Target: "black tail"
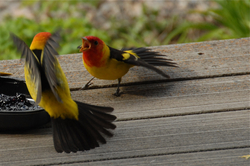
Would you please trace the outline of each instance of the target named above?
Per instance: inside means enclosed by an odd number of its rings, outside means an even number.
[[[123,48],[122,51],[132,50],[135,53],[141,58],[137,60],[135,60],[131,58],[127,60],[126,61],[131,64],[137,65],[138,66],[142,66],[152,70],[163,76],[167,78],[171,78],[169,76],[159,69],[154,66],[165,66],[174,67],[178,67],[176,63],[172,62],[172,60],[171,59],[167,59],[166,56],[166,55],[159,54],[158,52],[149,51],[152,49],[150,49],[142,47],[140,48],[128,48],[130,49]]]
[[[78,105],[79,115],[78,120],[72,119],[64,119],[58,118],[54,119],[54,118],[51,119],[52,123],[54,145],[57,152],[61,152],[65,151],[67,153],[80,151],[89,150],[99,146],[99,142],[105,145],[106,141],[103,135],[110,137],[114,135],[107,129],[114,129],[117,127],[112,123],[116,118],[116,116],[110,114],[114,109],[110,107],[104,107],[91,105],[75,101]]]

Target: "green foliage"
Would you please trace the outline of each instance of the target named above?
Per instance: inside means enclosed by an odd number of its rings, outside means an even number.
[[[112,31],[107,32],[112,39],[113,39],[111,45],[117,47],[143,47],[148,46],[168,44],[169,43],[165,41],[165,39],[171,32],[174,29],[179,25],[181,21],[178,17],[174,16],[164,19],[159,20],[159,11],[155,10],[151,10],[145,6],[143,6],[143,13],[141,16],[132,18],[129,21],[125,19],[121,20],[118,21],[117,19],[113,18],[111,20],[111,27]],[[170,39],[171,41],[175,36]]]
[[[234,38],[241,37],[245,37],[249,36],[250,30],[250,1],[248,0],[238,0],[224,1],[216,0],[217,3],[220,4],[221,8],[219,9],[214,9],[216,10],[210,9],[208,12],[212,15],[215,20],[216,21],[225,27],[229,30],[229,32],[225,32],[225,38],[228,38],[227,33],[231,35],[229,36]]]
[[[61,35],[62,37],[60,44],[61,47],[58,54],[64,54],[77,53],[80,51],[76,48],[81,44],[81,37],[89,35],[98,36],[104,40],[109,41],[109,38],[105,32],[101,30],[98,30],[91,25],[84,16],[80,18],[74,17],[68,17],[73,15],[72,11],[76,10],[76,5],[73,4],[76,2],[70,3],[70,6],[67,6],[67,3],[56,3],[53,1],[48,1],[45,3],[41,3],[41,7],[40,10],[37,10],[37,14],[35,14],[38,18],[31,20],[23,17],[11,18],[6,18],[0,25],[0,59],[17,59],[21,57],[17,52],[9,36],[10,33],[13,33],[20,37],[29,46],[35,34],[39,32],[53,32],[58,29],[62,29]],[[40,19],[39,14],[46,13],[47,16],[46,19]],[[64,19],[57,16],[63,14],[67,13]],[[55,13],[59,7],[60,9],[60,13]],[[25,3],[32,3],[26,0]]]
[[[209,17],[208,16],[212,17],[213,21],[209,23],[205,22],[199,23],[188,23],[190,24],[181,31],[189,31],[192,29],[201,30],[205,31],[205,34],[201,35],[196,41],[216,40],[221,39],[228,39],[245,37],[249,37],[250,35],[250,0],[215,0],[215,1],[220,7],[216,9],[212,8],[207,10],[203,12],[193,11],[200,14],[205,17]]]
[[[224,39],[246,37],[250,37],[250,0],[214,0],[220,8],[212,8],[202,12],[196,11],[190,11],[190,13],[195,13],[203,16],[204,20],[209,17],[213,21],[202,21],[197,23],[182,19],[178,16],[173,16],[165,18],[159,17],[159,11],[150,9],[143,5],[143,12],[140,16],[128,19],[117,19],[114,15],[109,21],[111,26],[108,30],[104,30],[99,27],[95,27],[85,16],[85,12],[82,7],[87,5],[98,10],[98,6],[103,2],[99,0],[93,1],[86,1],[82,0],[83,4],[80,0],[76,1],[65,1],[62,3],[57,3],[60,1],[23,1],[23,6],[36,8],[33,20],[22,17],[14,18],[8,17],[0,23],[0,59],[15,59],[21,57],[16,52],[11,39],[8,37],[11,31],[25,41],[29,46],[36,33],[44,31],[52,32],[58,29],[62,29],[62,39],[60,43],[61,48],[58,54],[69,54],[78,52],[77,46],[81,45],[81,37],[90,35],[97,36],[103,40],[109,45],[116,48],[129,47],[137,47],[158,45],[162,45],[172,43],[178,43],[200,41],[219,39]]]
[[[27,28],[30,24],[30,20],[20,17],[13,20],[7,21],[1,24],[0,27],[0,59],[15,59],[19,57],[13,49],[14,49],[13,44],[9,37],[10,32],[12,32],[19,35],[21,38],[27,42],[27,44],[30,44],[31,40],[30,42],[29,38],[32,38],[32,30],[27,30]],[[9,18],[5,19],[8,20],[8,19]]]

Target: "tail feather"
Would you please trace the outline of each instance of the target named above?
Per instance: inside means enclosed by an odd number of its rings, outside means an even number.
[[[73,141],[72,142],[72,137],[69,137],[70,133],[70,131],[68,129],[68,125],[66,126],[62,125],[62,123],[59,123],[59,127],[61,128],[63,127],[67,128],[65,130],[61,130],[61,131],[59,134],[58,132],[60,141],[62,144],[62,148],[65,149],[65,152],[68,153],[71,151],[75,151],[76,149],[74,148],[76,148]],[[67,135],[67,137],[64,137],[64,135]]]
[[[77,125],[75,125],[70,127],[71,133],[73,133],[72,136],[75,141],[75,145],[77,146],[79,152],[80,151],[89,150],[95,148],[93,147],[97,147],[96,143],[89,143],[87,139],[84,138],[88,137],[86,133],[85,129],[82,129],[79,124]]]
[[[95,124],[92,124],[92,126],[95,130],[99,131],[109,137],[112,137],[113,135],[113,133],[106,129],[102,127]]]
[[[74,101],[78,104],[79,107],[79,105],[83,107],[87,107],[88,109],[97,111],[102,112],[106,112],[107,113],[108,112],[112,112],[114,109],[111,107],[105,107],[93,105],[88,104],[79,102],[78,101]],[[113,116],[113,115],[108,114],[108,115]]]
[[[86,121],[81,121],[81,123],[86,123],[84,122],[88,123],[88,125],[92,127],[95,131],[99,131],[105,135],[109,137],[112,137],[113,135],[113,133],[108,130],[107,129],[109,128],[105,128],[101,125],[97,123],[90,118],[86,119]],[[117,127],[113,124],[110,122],[110,123],[115,126],[112,126],[112,128],[113,128]]]
[[[85,109],[89,109],[91,111],[84,111],[80,113],[84,114],[90,118],[93,118],[93,121],[101,121],[99,122],[104,124],[103,125],[99,124],[99,125],[103,126],[107,126],[104,128],[115,129],[116,127],[116,126],[110,122],[114,121],[116,118],[116,116],[109,114],[105,113],[108,112],[112,112],[113,110],[113,108],[111,107],[103,107],[91,105],[83,103],[76,101],[76,104],[77,102],[79,108]]]
[[[103,117],[106,121],[111,122],[115,120],[117,118],[115,116],[107,114],[102,112],[96,111],[94,114],[95,116],[101,119],[103,119]]]
[[[82,139],[88,138],[87,141],[87,143],[91,150],[92,149],[96,147],[99,147],[99,145],[98,141],[104,144],[105,142],[106,144],[105,138],[101,135],[99,131],[94,128],[92,124],[88,122],[88,119],[83,120],[85,121],[80,121],[81,125],[85,127],[85,134],[80,136],[83,138]],[[81,132],[83,132],[82,130]]]
[[[138,60],[137,63],[141,66],[145,67],[156,72],[161,75],[167,78],[170,78],[170,76],[166,74],[162,71],[154,66],[145,62],[146,61]]]
[[[78,140],[80,139],[76,139],[80,137],[78,133],[78,132],[77,128],[76,130],[72,130],[71,126],[69,125],[71,124],[67,125],[67,134],[72,136],[70,137],[69,138],[68,143],[71,148],[72,153],[73,152],[77,152],[79,149],[83,149],[82,143]],[[67,151],[70,152],[70,149]],[[87,148],[85,149],[89,149],[91,148]]]
[[[162,61],[152,61],[148,64],[155,66],[166,66],[177,67],[179,67],[175,65],[175,63],[168,62]],[[146,60],[146,62],[147,62],[147,61]]]
[[[54,118],[51,119],[53,131],[53,135],[54,145],[57,152],[63,152],[63,151],[67,153],[80,151],[89,150],[99,146],[99,143],[105,144],[106,140],[104,136],[112,137],[113,133],[108,130],[117,128],[112,122],[117,118],[113,115],[106,113],[108,112],[112,112],[114,108],[108,107],[103,107],[91,105],[83,103],[76,101],[78,107],[79,113],[78,120],[74,119],[70,119]]]
[[[55,150],[60,153],[64,151],[67,153],[72,152],[76,152],[80,150],[89,150],[90,148],[87,142],[84,139],[80,138],[84,135],[85,131],[81,129],[81,131],[79,128],[77,124],[77,121],[74,121],[70,119],[66,119],[56,118],[58,119],[51,118],[52,125],[53,131],[53,137]],[[79,134],[79,133],[83,133],[83,134]]]
[[[116,126],[105,119],[103,119],[95,115],[94,113],[90,112],[86,112],[85,111],[84,116],[88,117],[89,121],[90,119],[92,124],[93,123],[97,125],[102,126],[104,128],[111,129],[115,129]]]
[[[58,152],[62,152],[63,147],[62,146],[62,142],[60,138],[61,138],[60,134],[58,133],[60,133],[58,129],[60,129],[59,125],[58,127],[59,123],[57,123],[59,122],[55,123],[53,118],[51,118],[52,125],[53,129],[53,138],[55,150]]]
[[[102,142],[100,143],[105,144],[106,142],[105,138],[100,134],[99,130],[96,129],[92,123],[91,125],[91,123],[87,118],[86,121],[81,121],[80,123],[85,126],[86,126],[86,130],[88,131],[89,135],[89,137],[92,137],[91,141],[92,141],[91,145],[94,145],[93,149],[95,147],[99,147],[99,145],[97,141]]]

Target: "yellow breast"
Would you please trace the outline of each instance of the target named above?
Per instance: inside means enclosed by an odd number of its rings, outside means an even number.
[[[93,67],[95,66],[89,67],[84,61],[84,65],[88,72],[93,76],[100,79],[113,80],[120,78],[126,74],[129,70],[132,65],[127,64],[123,62],[118,61],[114,59],[110,59],[106,61],[104,66],[100,67]]]
[[[67,82],[66,78],[58,62],[57,61],[56,69],[57,73],[56,76],[59,81],[60,85],[57,88],[57,92],[60,97],[62,101],[62,102],[57,101],[56,97],[54,95],[51,90],[43,91],[42,94],[41,100],[39,104],[42,108],[43,108],[49,113],[50,117],[56,118],[60,117],[63,119],[67,118],[74,119],[78,119],[78,108],[77,104],[73,101],[70,95],[70,91]],[[25,78],[27,87],[32,98],[36,101],[37,93],[38,89],[36,84],[32,78],[31,77],[31,73],[26,63],[24,69],[25,74]]]

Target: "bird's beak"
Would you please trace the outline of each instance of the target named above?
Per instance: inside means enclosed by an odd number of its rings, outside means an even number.
[[[87,38],[83,37],[82,38],[82,45],[81,45],[76,48],[80,49],[80,52],[83,52],[89,50],[91,48],[91,44],[88,40]]]

